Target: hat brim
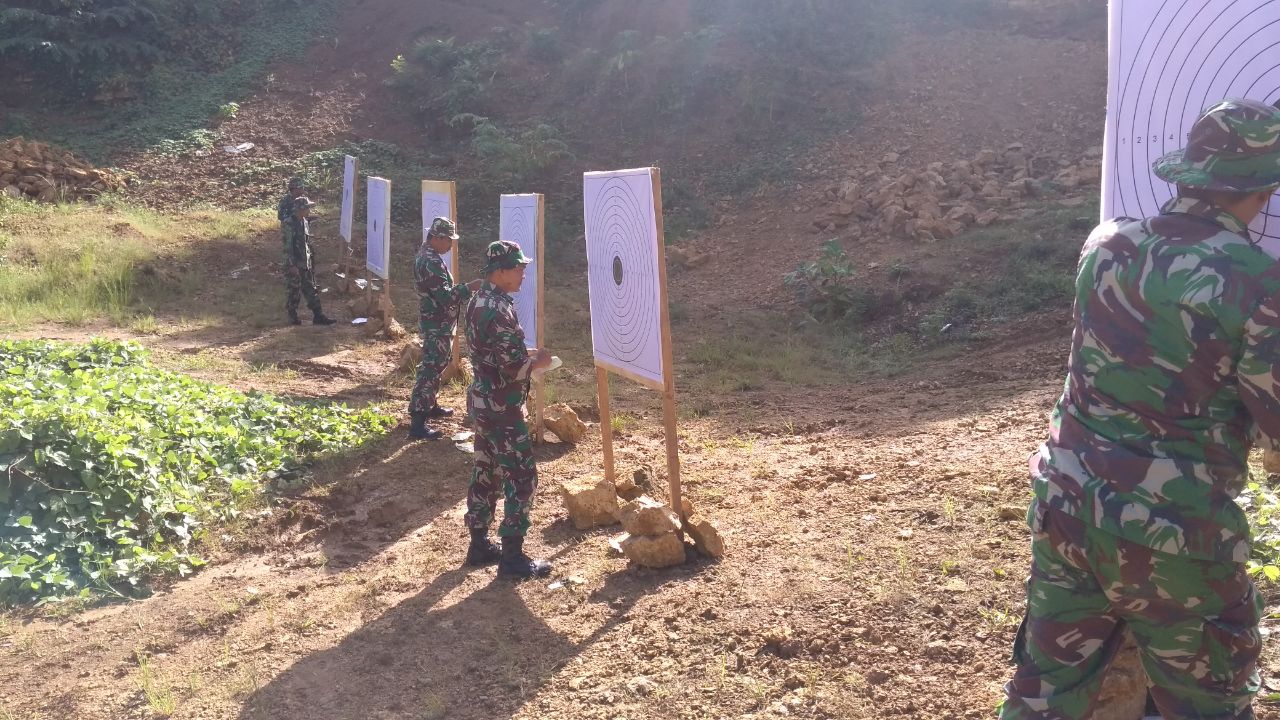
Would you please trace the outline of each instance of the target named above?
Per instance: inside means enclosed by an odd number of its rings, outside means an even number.
[[[448,239],[452,241],[456,241],[460,239],[460,235],[456,234],[444,235],[446,234],[435,234],[428,231],[428,237],[440,237]]]
[[[1157,160],[1152,167],[1154,174],[1161,179],[1177,185],[1211,191],[1247,193],[1260,191],[1280,186],[1280,152],[1261,158],[1251,158],[1250,163],[1271,164],[1275,169],[1271,172],[1262,174],[1232,175],[1226,165],[1222,164],[1212,170],[1187,160],[1184,148],[1165,155]]]
[[[487,275],[498,270],[509,269],[514,269],[514,267],[504,267],[502,264],[490,263],[485,265],[481,272],[482,275]],[[530,258],[523,258],[518,261],[518,266],[524,266],[530,264],[533,260]]]

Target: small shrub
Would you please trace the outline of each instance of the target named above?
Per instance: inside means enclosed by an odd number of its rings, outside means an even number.
[[[566,51],[560,37],[559,28],[544,28],[533,31],[530,36],[528,50],[530,57],[536,61],[549,64],[557,63],[564,59]]]
[[[817,260],[800,264],[795,271],[784,275],[784,282],[794,293],[798,302],[810,318],[819,322],[825,322],[844,319],[865,312],[867,305],[866,294],[854,286],[854,264],[838,240],[831,240],[823,245],[822,253]]]
[[[239,104],[235,102],[230,102],[220,106],[218,110],[217,116],[219,120],[230,120],[236,117],[240,108]]]

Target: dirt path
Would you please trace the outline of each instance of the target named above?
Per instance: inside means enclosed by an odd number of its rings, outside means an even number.
[[[486,571],[459,567],[466,541],[459,521],[470,458],[447,443],[405,443],[401,428],[364,454],[319,467],[310,490],[279,502],[246,533],[228,538],[214,566],[147,599],[60,619],[7,619],[0,627],[0,704],[13,717],[28,718],[193,718],[591,718],[648,717],[972,718],[989,716],[1008,673],[1005,659],[1022,606],[1021,584],[1027,562],[1025,527],[1016,516],[1027,500],[1025,457],[1040,439],[1061,378],[1065,316],[1051,315],[1028,322],[983,350],[980,370],[968,357],[927,366],[903,378],[801,393],[772,389],[736,395],[712,417],[681,421],[681,449],[688,494],[722,527],[731,550],[723,562],[698,561],[665,573],[632,568],[607,550],[607,531],[579,533],[569,525],[554,490],[559,481],[599,472],[598,432],[576,447],[550,445],[539,449],[542,488],[530,544],[556,561],[560,590],[543,581],[513,585]],[[354,385],[399,400],[407,391],[404,382],[382,385],[394,359],[374,360],[367,357],[342,377],[304,380],[324,395]],[[620,467],[661,466],[661,426],[652,412],[620,437]],[[271,333],[240,347],[271,361]],[[628,408],[638,415],[647,411],[642,397]]]

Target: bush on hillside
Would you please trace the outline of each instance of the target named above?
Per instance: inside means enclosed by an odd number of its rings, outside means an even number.
[[[136,96],[147,71],[160,64],[178,64],[210,70],[223,67],[233,60],[237,45],[239,25],[269,4],[291,4],[293,0],[12,0],[0,8],[0,58],[8,70],[42,81],[43,85],[69,97],[90,98],[111,101]]]
[[[392,420],[372,410],[352,410],[340,405],[289,403],[267,395],[242,392],[154,368],[140,345],[100,340],[81,345],[36,341],[0,341],[0,554],[0,606],[99,593],[129,595],[140,593],[148,576],[157,573],[188,574],[202,563],[195,543],[209,522],[232,518],[262,495],[264,482],[290,474],[318,456],[356,447],[384,431]]]

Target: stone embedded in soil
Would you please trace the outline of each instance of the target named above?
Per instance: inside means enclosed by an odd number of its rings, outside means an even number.
[[[1021,520],[1026,518],[1027,508],[1016,506],[1001,506],[998,511],[998,516],[1000,520],[1010,521]]]
[[[565,481],[561,487],[561,494],[571,521],[576,529],[585,530],[600,526],[612,525],[618,522],[618,507],[617,494],[613,484],[602,478],[594,479]]]
[[[640,566],[652,568],[664,568],[676,566],[684,563],[686,558],[684,542],[673,532],[656,537],[632,536],[621,543],[624,554],[633,562]]]
[[[578,443],[586,433],[587,427],[585,423],[581,421],[576,413],[568,404],[561,403],[545,408],[543,414],[543,427],[555,434],[562,442],[571,443]]]
[[[635,695],[642,696],[648,696],[652,694],[656,688],[656,684],[651,680],[644,676],[637,676],[626,683],[627,690]]]
[[[625,476],[615,479],[615,485],[618,496],[628,501],[635,499],[643,494],[643,490],[636,485],[634,478]]]
[[[671,508],[647,496],[641,496],[623,506],[620,511],[620,519],[625,530],[633,536],[657,537],[680,530],[681,525],[679,519]]]
[[[723,539],[717,528],[708,519],[695,515],[690,515],[685,523],[685,529],[699,551],[708,556],[717,559],[722,559],[725,554],[725,547]]]

